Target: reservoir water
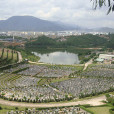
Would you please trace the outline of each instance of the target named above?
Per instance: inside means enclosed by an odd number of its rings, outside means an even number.
[[[39,62],[47,63],[54,64],[63,64],[68,65],[75,64],[79,64],[80,60],[79,62],[78,54],[71,53],[64,51],[66,52],[62,52],[58,51],[60,52],[54,52],[47,54],[42,54],[35,52],[31,52],[33,53],[37,56],[41,57],[40,58]]]

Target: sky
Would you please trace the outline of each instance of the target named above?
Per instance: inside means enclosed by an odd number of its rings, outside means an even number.
[[[93,3],[88,0],[0,0],[0,20],[4,20],[7,19],[12,16],[23,16],[25,15],[34,16],[38,18],[51,21],[55,21],[62,22],[67,24],[76,25],[87,28],[108,27],[113,28],[114,28],[114,13],[111,12],[109,15],[107,15],[108,7],[98,8],[95,11],[92,6],[93,6]]]

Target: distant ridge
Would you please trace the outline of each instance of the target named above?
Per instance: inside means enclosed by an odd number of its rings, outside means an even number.
[[[74,26],[73,28],[69,26],[70,27],[60,24],[59,24],[55,22],[44,20],[31,16],[13,16],[6,20],[1,20],[0,23],[0,31],[45,31],[43,32],[48,31],[60,31],[74,29]]]
[[[104,27],[100,28],[98,28],[94,30],[95,32],[95,30],[99,32],[109,32],[114,33],[114,28]]]
[[[13,16],[11,17],[6,20],[0,20],[0,31],[37,31],[41,32],[54,31],[59,31],[72,30],[76,30],[80,32],[109,32],[114,33],[114,28],[103,27],[101,28],[87,29],[89,28],[80,27],[74,24],[74,25],[65,24],[60,22],[49,21],[40,19],[32,16]]]

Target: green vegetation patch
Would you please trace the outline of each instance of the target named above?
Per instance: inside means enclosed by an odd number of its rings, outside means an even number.
[[[110,114],[109,109],[111,109],[111,107],[105,106],[101,107],[94,107],[86,108],[91,111],[95,114]]]

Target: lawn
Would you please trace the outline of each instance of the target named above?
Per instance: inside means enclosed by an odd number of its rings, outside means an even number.
[[[8,59],[11,59],[12,57],[12,50],[8,49],[9,50],[8,55]],[[4,53],[3,58],[7,58],[7,49],[4,49]],[[17,60],[17,53],[15,53],[13,54],[14,60]],[[2,49],[0,49],[0,57],[2,54]]]
[[[8,59],[7,56],[7,50],[5,47],[3,57],[1,58],[2,53],[2,49],[0,47],[0,66],[5,66],[3,65],[11,64],[17,62],[17,53],[15,51],[13,54],[13,60],[12,57],[12,50],[11,49],[7,49],[10,50],[8,52]]]
[[[95,114],[110,114],[109,111],[110,108],[111,110],[111,107],[106,106],[102,107],[94,107],[86,108],[91,111]]]
[[[2,110],[0,110],[0,114],[5,114],[9,111],[14,110],[16,110],[16,108],[19,110],[25,110],[25,108],[21,107],[17,107],[19,108],[11,106],[3,105],[0,104],[0,107],[2,107]]]

